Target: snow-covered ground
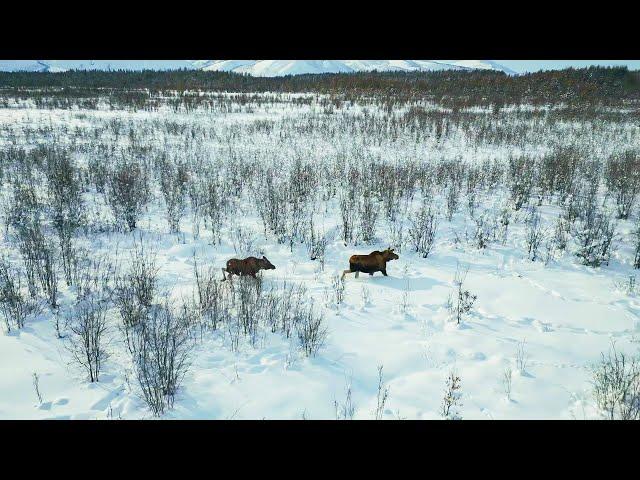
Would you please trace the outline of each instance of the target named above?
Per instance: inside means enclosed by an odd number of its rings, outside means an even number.
[[[277,268],[263,272],[265,286],[284,281],[304,284],[317,307],[324,312],[328,336],[317,356],[306,358],[296,340],[263,330],[255,348],[244,339],[235,353],[225,331],[207,332],[193,347],[190,367],[174,406],[163,419],[330,419],[340,415],[350,389],[356,419],[374,419],[378,392],[378,366],[383,366],[384,383],[390,390],[382,418],[439,419],[447,375],[454,368],[461,380],[462,419],[561,419],[598,417],[591,395],[589,366],[615,341],[617,349],[635,352],[635,337],[640,331],[640,296],[622,287],[635,272],[631,266],[631,235],[636,217],[616,223],[616,250],[609,264],[598,268],[582,266],[570,251],[533,263],[525,252],[526,211],[514,212],[506,241],[491,241],[486,249],[478,249],[471,238],[473,227],[464,198],[450,222],[444,212],[444,192],[435,192],[441,222],[433,251],[425,260],[406,243],[395,249],[401,257],[388,265],[389,276],[348,275],[343,304],[335,305],[332,282],[348,265],[349,256],[391,246],[390,228],[381,214],[372,244],[345,245],[340,236],[340,221],[336,198],[318,200],[315,223],[328,239],[324,269],[310,258],[304,244],[280,244],[270,231],[266,236],[248,191],[236,200],[238,214],[224,220],[221,244],[212,244],[210,232],[203,226],[197,239],[189,207],[180,224],[181,234],[169,234],[163,199],[156,186],[155,197],[146,208],[134,233],[92,231],[77,240],[94,257],[105,255],[125,265],[138,237],[156,252],[162,289],[176,301],[194,290],[194,254],[200,265],[222,268],[228,259],[237,256],[233,238],[239,226],[252,235],[255,253],[264,253]],[[208,110],[180,111],[41,110],[34,107],[0,109],[0,142],[4,147],[14,140],[21,146],[48,139],[75,149],[74,159],[85,168],[92,152],[83,153],[81,146],[92,138],[125,147],[133,142],[165,149],[170,156],[185,153],[213,163],[232,154],[276,167],[300,158],[312,162],[361,155],[394,163],[457,159],[461,162],[504,161],[512,154],[541,155],[557,144],[577,143],[604,158],[610,153],[640,146],[637,125],[620,123],[606,131],[575,121],[557,122],[548,127],[512,117],[523,129],[530,128],[541,134],[498,145],[461,129],[453,129],[438,141],[431,132],[385,132],[375,137],[351,127],[353,118],[358,126],[377,116],[401,116],[405,110],[386,111],[369,106],[345,104],[330,110],[314,97],[307,103],[271,102]],[[57,339],[53,311],[47,306],[23,328],[0,334],[0,418],[43,419],[152,418],[139,394],[119,330],[117,309],[109,311],[109,356],[98,383],[91,383],[71,359],[64,339]],[[457,267],[469,267],[464,287],[478,297],[472,310],[460,325],[450,320],[447,304]],[[493,214],[508,204],[508,193],[501,188],[479,194],[477,211]],[[90,191],[83,193],[87,211],[95,222],[114,222],[102,196]],[[61,283],[60,316],[64,316],[74,301],[74,289]],[[550,232],[560,208],[545,202],[538,208]],[[17,265],[21,257],[4,235],[1,252]],[[510,399],[506,396],[503,379],[509,367],[513,373]],[[36,398],[33,373],[38,376],[42,402]],[[416,193],[409,210],[420,204],[421,193]],[[510,121],[507,113],[496,123]],[[121,125],[116,138],[114,123]]]

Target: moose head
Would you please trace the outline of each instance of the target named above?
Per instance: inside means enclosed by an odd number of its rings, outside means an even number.
[[[399,259],[399,257],[395,252],[394,254],[394,249],[391,249],[390,247],[385,250],[382,253],[385,261],[395,260]]]
[[[263,256],[261,260],[259,260],[260,267],[263,269],[268,270],[277,268],[265,257],[267,256]]]

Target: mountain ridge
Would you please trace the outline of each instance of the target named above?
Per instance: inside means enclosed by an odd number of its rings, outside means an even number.
[[[210,71],[222,71],[240,73],[263,77],[272,77],[290,75],[334,73],[346,73],[380,71],[408,71],[469,70],[486,70],[501,71],[511,75],[516,73],[494,61],[486,60],[0,60],[0,71],[60,72],[70,70],[171,70],[188,69]]]

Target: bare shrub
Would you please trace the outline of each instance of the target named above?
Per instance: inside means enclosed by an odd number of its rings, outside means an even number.
[[[473,231],[473,241],[477,249],[484,249],[488,247],[489,243],[495,236],[496,225],[495,224],[495,219],[490,216],[488,212],[484,212],[471,220],[474,220],[475,227]]]
[[[40,380],[39,375],[35,372],[33,372],[32,376],[32,380],[37,399],[38,399],[39,404],[42,404],[43,400],[42,393],[41,395],[39,381]]]
[[[152,305],[146,312],[146,318],[136,328],[132,329],[132,356],[136,377],[144,400],[154,415],[160,416],[173,407],[175,399],[183,379],[190,367],[189,361],[192,344],[189,339],[188,322],[180,311],[176,314],[166,305]]]
[[[129,273],[126,277],[133,290],[140,305],[147,307],[151,306],[157,289],[157,282],[158,268],[156,260],[156,255],[154,251],[148,251],[141,238],[140,243],[136,242],[134,249],[131,255],[131,261]]]
[[[467,314],[471,311],[477,297],[464,288],[464,282],[468,273],[468,267],[462,271],[459,265],[456,270],[453,283],[454,285],[454,292],[449,298],[447,304],[450,315],[456,322],[459,325]]]
[[[510,366],[509,366],[504,369],[502,380],[502,384],[505,395],[508,400],[511,400],[512,382],[512,370]]]
[[[191,181],[188,183],[187,192],[190,203],[192,219],[193,238],[197,240],[200,236],[200,227],[204,213],[206,200],[205,197],[204,187],[202,186],[202,182],[191,177]]]
[[[233,298],[233,302],[236,314],[236,320],[243,334],[249,338],[252,346],[256,345],[258,338],[259,316],[259,312],[263,299],[261,295],[261,277],[254,279],[250,277],[241,276],[232,284]]]
[[[411,223],[409,230],[409,234],[415,251],[421,254],[423,258],[427,258],[433,248],[438,228],[438,221],[435,213],[432,212],[431,205],[424,202],[416,215],[416,217]]]
[[[333,292],[334,304],[339,307],[343,303],[344,299],[345,285],[344,278],[337,274],[332,277],[332,288]]]
[[[50,242],[44,242],[40,251],[40,259],[38,271],[42,288],[46,295],[49,303],[52,308],[57,308],[58,292],[58,265],[53,244]]]
[[[69,339],[67,346],[75,362],[83,368],[87,373],[91,382],[98,382],[102,365],[108,356],[106,346],[107,320],[106,322],[107,303],[93,298],[89,297],[84,299],[74,307],[72,314],[68,321],[68,327],[73,334]]]
[[[576,256],[581,260],[583,264],[588,266],[597,267],[603,264],[608,264],[611,253],[611,249],[615,231],[615,225],[611,219],[604,213],[596,209],[592,209],[583,219],[577,220],[573,227],[573,235],[577,244]]]
[[[607,354],[602,353],[600,362],[592,367],[592,374],[593,394],[598,408],[608,420],[640,420],[640,361],[635,357],[630,357],[616,350],[613,344]]]
[[[11,269],[6,259],[0,257],[0,311],[4,319],[6,331],[10,332],[13,326],[19,329],[24,327],[27,317],[37,312],[38,307],[36,302],[30,298],[26,298],[22,290],[22,277],[19,271]]]
[[[180,229],[179,225],[186,206],[187,183],[189,178],[188,171],[185,165],[180,163],[174,163],[166,160],[160,163],[159,171],[161,191],[164,198],[167,210],[166,214],[171,233],[178,233]]]
[[[570,225],[567,220],[565,216],[561,215],[557,218],[552,237],[552,240],[554,248],[559,251],[565,251],[569,240]]]
[[[221,240],[221,231],[224,215],[228,207],[228,199],[223,187],[222,183],[218,181],[216,177],[212,177],[207,179],[205,195],[205,211],[212,235],[212,239],[213,243],[219,243]]]
[[[342,239],[345,245],[345,246],[353,242],[355,237],[355,215],[357,211],[355,197],[347,194],[341,194],[339,201],[340,214],[342,230]]]
[[[326,236],[316,232],[313,225],[312,220],[309,228],[310,232],[306,244],[308,253],[311,260],[318,260],[322,271],[324,270],[326,249],[328,244],[328,240]]]
[[[359,204],[359,215],[360,219],[359,226],[359,237],[364,243],[368,244],[374,241],[375,235],[375,231],[378,215],[378,207],[375,201],[375,199],[369,191],[365,191],[365,194],[363,195]]]
[[[55,255],[55,248],[51,241],[47,240],[42,231],[39,220],[23,224],[17,231],[18,241],[18,247],[22,257],[25,267],[28,288],[31,296],[35,298],[40,287],[47,297],[50,304],[54,309],[57,305],[58,281],[57,259]]]
[[[228,318],[227,298],[223,289],[223,283],[215,278],[213,266],[206,271],[198,267],[197,260],[194,254],[194,272],[196,283],[197,303],[202,321],[205,327],[212,330],[217,330],[219,323],[223,322]]]
[[[617,209],[617,215],[619,219],[627,219],[631,212],[639,191],[640,191],[640,157],[636,151],[628,150],[623,153],[611,156],[608,160],[605,170],[605,180],[608,188],[615,200]]]
[[[231,238],[235,253],[244,257],[257,254],[256,243],[256,238],[253,232],[249,229],[237,225],[232,231]]]
[[[508,174],[510,193],[514,208],[517,212],[523,206],[528,203],[532,192],[534,181],[534,163],[533,159],[523,156],[509,158]]]
[[[452,221],[453,215],[457,212],[459,205],[459,200],[460,190],[456,183],[451,183],[447,190],[445,199],[446,205],[446,213],[448,221]]]
[[[61,263],[67,285],[72,285],[72,269],[75,253],[72,241],[75,232],[84,222],[84,206],[82,198],[82,186],[77,168],[73,164],[66,153],[52,151],[47,158],[47,172],[50,203],[53,214],[52,224],[58,236],[59,240]]]
[[[148,178],[141,166],[133,162],[120,162],[110,173],[108,183],[108,192],[107,199],[116,221],[126,226],[129,231],[133,231],[136,227],[138,219],[144,207],[150,199],[150,192]]]
[[[452,420],[461,419],[458,408],[462,407],[461,396],[461,383],[460,378],[455,370],[453,368],[449,373],[446,380],[444,397],[443,397],[440,414],[443,419],[450,419]]]
[[[134,343],[135,339],[134,334],[140,328],[142,323],[146,320],[149,308],[153,305],[157,288],[157,276],[158,270],[155,260],[155,255],[146,251],[143,242],[136,245],[131,257],[130,269],[126,274],[116,277],[113,299],[119,311],[122,323],[120,328],[125,338],[126,344],[130,352],[134,352],[135,347]]]
[[[336,413],[336,420],[351,420],[355,417],[356,409],[356,405],[353,400],[352,395],[352,390],[351,383],[348,383],[346,387],[345,398],[344,402],[340,403],[336,400],[334,400],[334,406]]]
[[[523,340],[518,343],[516,349],[516,366],[518,370],[521,374],[525,374],[529,360],[529,356],[525,349],[526,343],[527,341]]]
[[[116,269],[107,256],[88,255],[88,252],[82,252],[86,254],[79,258],[73,270],[73,283],[76,287],[78,299],[81,299],[91,295],[106,301],[110,301],[112,296],[114,286],[113,281],[116,274]]]
[[[324,324],[324,318],[322,314],[314,312],[314,306],[312,300],[306,307],[297,312],[297,317],[295,321],[298,338],[303,351],[307,357],[315,356],[324,345],[327,335],[327,330]]]
[[[383,371],[383,367],[381,364],[378,368],[378,377],[377,398],[377,402],[375,412],[374,412],[376,420],[381,420],[383,417],[385,409],[385,406],[389,396],[389,387],[386,386],[384,382]]]
[[[508,237],[509,226],[511,223],[511,219],[512,213],[510,209],[505,207],[500,210],[500,212],[498,216],[498,220],[502,242],[503,246],[506,242]]]
[[[542,226],[541,216],[534,206],[531,210],[527,223],[526,242],[528,253],[528,257],[531,261],[535,261],[538,259],[540,246],[544,238],[544,233]]]
[[[635,241],[635,245],[634,260],[633,265],[635,269],[640,269],[640,221],[638,221],[638,224],[634,233]]]

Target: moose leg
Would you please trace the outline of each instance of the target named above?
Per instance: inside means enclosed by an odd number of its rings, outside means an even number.
[[[346,269],[348,270],[344,270],[342,274],[341,280],[344,280],[345,275],[351,273],[353,273],[351,269]]]
[[[381,272],[382,272],[384,276],[388,276],[386,270],[385,268],[385,270],[381,270]]]
[[[359,277],[359,273],[361,272],[357,271],[355,273],[355,278],[357,279]]]

